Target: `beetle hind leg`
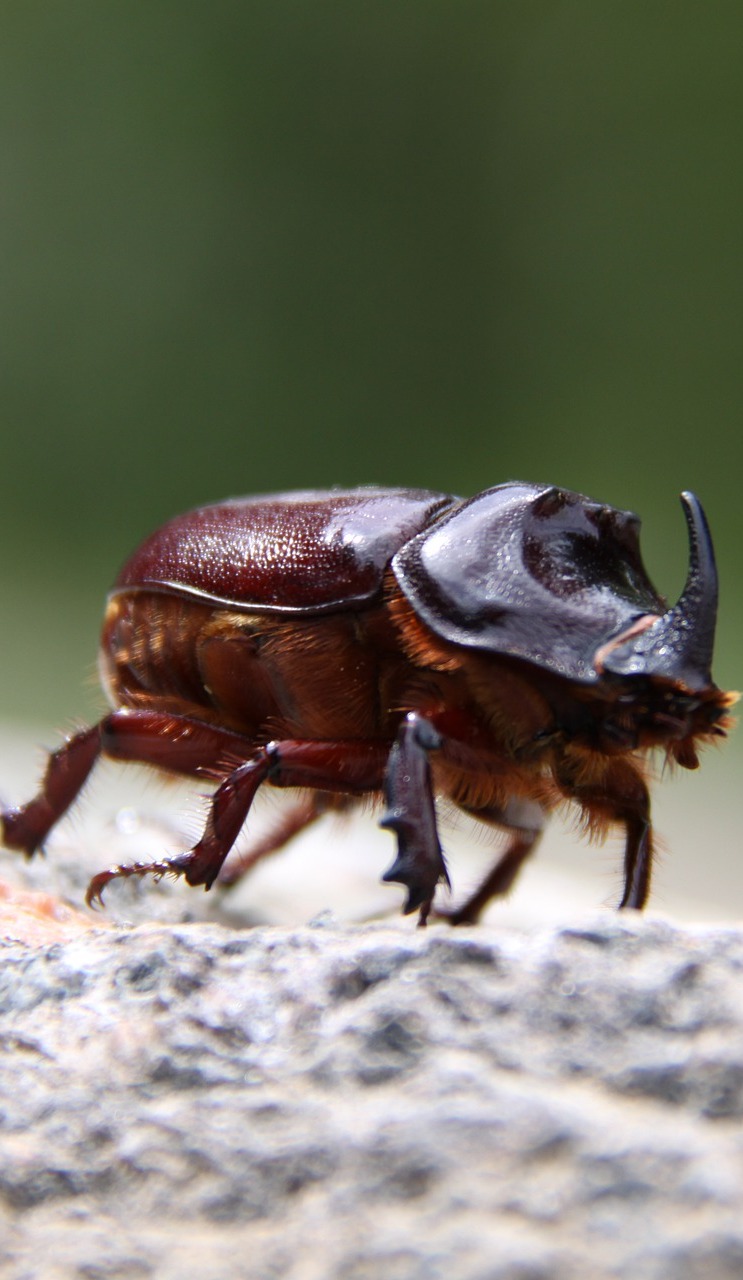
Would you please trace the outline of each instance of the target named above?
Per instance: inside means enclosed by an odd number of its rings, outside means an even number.
[[[152,875],[156,882],[168,874],[177,875],[182,874],[186,868],[178,864],[189,855],[177,855],[173,857],[151,862],[137,862],[117,865],[95,875],[90,881],[85,896],[86,905],[92,908],[104,905],[103,893],[108,884],[115,879],[137,877]]]
[[[4,846],[23,853],[29,858],[42,847],[49,832],[72,804],[82,789],[101,751],[100,726],[96,725],[69,737],[60,748],[49,755],[43,779],[37,795],[21,807],[0,810],[0,832]]]
[[[512,834],[506,849],[482,882],[460,907],[450,910],[437,910],[436,915],[455,926],[477,923],[483,911],[493,898],[506,896],[512,888],[524,864],[536,849],[543,831],[544,816],[540,807],[535,803],[514,801],[503,808],[471,811],[479,820],[508,829]]]

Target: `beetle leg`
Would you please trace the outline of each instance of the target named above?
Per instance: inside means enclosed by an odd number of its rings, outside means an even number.
[[[623,823],[625,830],[624,887],[618,909],[643,909],[649,896],[652,869],[653,847],[649,792],[644,781],[633,771],[630,782],[622,771],[618,774],[616,786],[617,794],[613,809],[609,811],[611,819]],[[598,803],[599,811],[607,812],[606,799],[612,795],[612,780],[610,775]]]
[[[633,908],[640,910],[645,906],[649,895],[652,867],[652,829],[649,821],[649,804],[644,813],[634,813],[626,818],[626,840],[624,866],[624,889],[621,901],[618,905],[619,909]]]
[[[135,710],[126,708],[111,713],[100,722],[101,751],[108,757],[145,764],[189,777],[225,778],[237,761],[243,761],[255,754],[255,741],[233,732],[189,717],[145,710]]]
[[[86,901],[89,906],[102,902],[102,893],[113,879],[152,874],[159,878],[166,874],[184,875],[190,885],[204,884],[207,889],[211,887],[244,822],[260,783],[265,780],[271,766],[269,752],[263,747],[254,759],[244,763],[230,773],[217,789],[212,798],[207,822],[201,838],[193,849],[166,859],[145,863],[120,864],[100,873],[91,879],[86,895]]]
[[[188,883],[212,885],[247,816],[258,787],[264,780],[277,787],[308,786],[322,791],[361,792],[378,789],[384,746],[376,743],[307,741],[288,740],[270,743],[226,778],[214,794],[204,834],[192,851],[175,859],[179,866],[172,869],[184,874]],[[264,856],[278,849],[291,837],[321,814],[331,799],[314,796],[288,816],[289,820],[254,850],[240,869],[240,874]]]
[[[49,755],[47,766],[38,794],[22,807],[0,810],[0,826],[3,844],[31,856],[41,847],[49,832],[76,799],[101,753],[116,758],[144,763],[189,776],[224,777],[229,759],[243,758],[252,752],[254,744],[241,736],[185,717],[129,709],[112,712],[97,725],[73,735],[57,750]]]
[[[442,739],[430,721],[411,711],[403,722],[389,756],[384,788],[387,807],[379,825],[396,833],[398,840],[397,858],[383,877],[383,881],[402,883],[408,890],[408,897],[403,910],[407,915],[420,907],[419,925],[425,925],[430,911],[436,887],[440,880],[450,884],[438,837],[428,752],[440,748]]]
[[[113,879],[150,874],[160,877],[166,874],[184,875],[190,885],[204,884],[207,889],[213,884],[246,819],[258,787],[265,781],[280,787],[306,786],[326,791],[363,792],[380,788],[385,747],[384,743],[305,741],[273,742],[256,750],[249,741],[210,726],[153,713],[134,713],[142,721],[143,737],[131,724],[134,714],[123,723],[124,737],[111,744],[105,739],[107,754],[165,765],[164,757],[156,739],[151,740],[152,721],[157,720],[177,726],[172,752],[168,754],[168,768],[194,773],[200,743],[210,772],[214,772],[225,755],[225,743],[234,755],[238,745],[252,755],[225,776],[224,763],[221,768],[223,779],[213,795],[204,832],[194,849],[157,862],[122,864],[100,873],[91,880],[85,897],[89,905],[102,900],[102,892]]]
[[[327,793],[317,792],[309,795],[282,815],[277,823],[269,829],[262,838],[252,843],[249,849],[232,863],[222,867],[217,879],[220,887],[229,888],[238,883],[258,862],[283,848],[288,842],[312,824],[330,808],[337,810],[348,807],[343,797],[331,797]]]
[[[0,827],[3,843],[9,848],[23,852],[29,858],[42,846],[50,830],[73,802],[84,785],[101,751],[99,726],[94,726],[69,737],[59,749],[49,755],[46,770],[37,796],[21,807],[6,809],[0,812]]]
[[[624,886],[618,909],[643,909],[649,896],[652,869],[653,849],[652,828],[650,818],[650,800],[647,785],[635,768],[625,762],[617,761],[602,780],[601,788],[579,788],[573,791],[572,798],[580,803],[588,817],[589,823],[593,820],[599,829],[608,822],[623,824],[625,829]]]
[[[542,835],[545,816],[540,806],[532,802],[514,800],[501,809],[496,807],[481,810],[467,809],[479,820],[509,829],[513,834],[504,852],[480,885],[460,907],[449,911],[436,911],[437,916],[454,925],[464,925],[476,923],[484,909],[493,898],[507,895],[513,886],[524,863],[534,851]]]
[[[94,732],[99,735],[100,749],[109,757],[148,764],[188,776],[225,777],[230,759],[255,753],[254,744],[237,734],[188,718],[153,712],[123,709],[106,716]],[[152,874],[159,878],[166,874],[184,874],[189,883],[210,885],[238,833],[256,790],[268,771],[268,764],[260,770],[260,760],[250,760],[231,772],[218,791],[224,790],[216,817],[213,802],[209,821],[201,841],[192,851],[161,860],[117,865],[91,878],[86,894],[87,905],[102,903],[102,892],[113,879]],[[243,818],[229,839],[238,812],[243,812]],[[238,791],[239,799],[236,805],[229,783]],[[253,779],[251,769],[259,775]]]

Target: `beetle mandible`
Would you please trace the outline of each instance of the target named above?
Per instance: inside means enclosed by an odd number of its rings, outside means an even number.
[[[303,796],[246,863],[278,848],[327,808],[343,808],[369,793],[385,798],[382,824],[397,836],[397,856],[383,878],[406,886],[406,906],[425,925],[438,883],[449,881],[437,831],[434,798],[439,793],[473,816],[510,832],[510,842],[482,884],[457,911],[440,912],[454,923],[474,922],[492,897],[507,892],[540,836],[544,815],[568,800],[578,805],[588,830],[601,838],[613,823],[625,827],[624,887],[619,907],[642,908],[649,893],[653,850],[645,760],[654,747],[685,768],[696,768],[698,745],[726,735],[734,696],[718,689],[710,673],[717,605],[717,579],[711,538],[701,504],[690,492],[680,495],[689,529],[690,565],[683,595],[670,609],[647,577],[640,554],[637,517],[560,488],[511,481],[466,499],[424,490],[368,487],[241,498],[197,509],[166,524],[145,541],[124,566],[108,599],[100,648],[100,675],[113,710],[96,725],[71,736],[51,755],[39,794],[24,806],[1,812],[4,844],[31,856],[78,795],[100,753],[217,783],[201,838],[193,849],[162,860],[115,866],[93,877],[87,903],[100,902],[105,885],[119,877],[172,874],[208,888],[215,882],[261,784],[302,789]]]

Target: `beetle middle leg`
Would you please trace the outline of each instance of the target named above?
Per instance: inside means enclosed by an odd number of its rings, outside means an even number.
[[[478,820],[509,830],[512,835],[505,850],[482,882],[460,907],[450,910],[437,910],[436,915],[455,926],[477,923],[483,911],[493,898],[506,896],[513,886],[525,862],[534,852],[542,836],[544,824],[544,815],[540,806],[531,801],[514,800],[503,807],[489,807],[485,809],[468,809]]]
[[[348,808],[353,801],[339,795],[334,796],[318,791],[308,795],[292,806],[279,819],[262,837],[251,843],[249,849],[233,862],[223,866],[217,878],[218,886],[226,888],[232,888],[261,861],[279,851],[295,837],[304,831],[330,810],[340,812]]]
[[[242,746],[250,751],[250,758],[240,763],[224,776],[226,769],[222,766],[223,779],[212,798],[204,831],[198,843],[189,851],[159,861],[118,865],[100,873],[91,880],[85,897],[89,905],[102,901],[103,890],[113,879],[152,874],[158,877],[168,874],[183,875],[190,885],[203,885],[208,889],[213,884],[245,821],[259,786],[264,782],[281,787],[306,787],[316,790],[357,794],[380,789],[387,749],[386,743],[355,741],[337,742],[285,740],[256,748],[245,739]],[[146,743],[136,755],[127,754],[125,758],[143,761]],[[196,726],[217,735],[222,732],[209,726]],[[121,749],[117,752],[109,747],[109,753],[122,755]],[[236,735],[224,735],[233,740]]]
[[[437,883],[449,881],[438,838],[428,753],[441,747],[441,737],[431,723],[412,711],[403,722],[391,751],[384,742],[316,742],[288,741],[271,744],[265,750],[272,755],[267,781],[274,786],[306,786],[351,795],[380,789],[383,775],[386,809],[380,825],[397,833],[398,853],[395,861],[383,877],[384,882],[400,882],[409,890],[404,914],[420,909],[419,924],[426,924]],[[220,793],[230,783],[228,778],[217,791],[204,839],[208,837],[211,824],[216,820],[221,801]],[[273,840],[265,853],[279,846]],[[316,814],[310,813],[305,821],[312,821]],[[187,872],[187,879],[193,884],[192,873]]]

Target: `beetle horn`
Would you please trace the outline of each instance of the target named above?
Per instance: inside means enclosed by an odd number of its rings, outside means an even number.
[[[664,677],[682,683],[691,690],[707,689],[712,683],[711,671],[718,597],[718,580],[711,536],[702,506],[694,494],[686,491],[680,495],[689,530],[690,562],[686,584],[678,602],[633,642],[620,646],[607,657],[606,668],[619,675],[638,674]]]

